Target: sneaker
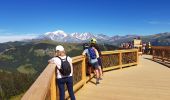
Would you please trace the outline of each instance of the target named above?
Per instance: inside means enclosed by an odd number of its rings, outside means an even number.
[[[103,80],[100,76],[99,80]]]
[[[98,81],[96,81],[96,85],[99,84],[101,83]]]

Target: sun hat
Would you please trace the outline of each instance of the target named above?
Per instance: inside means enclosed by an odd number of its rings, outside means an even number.
[[[64,47],[62,45],[58,45],[57,47],[56,45],[56,51],[64,51]]]

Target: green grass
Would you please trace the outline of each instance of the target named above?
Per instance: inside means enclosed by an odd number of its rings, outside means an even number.
[[[39,41],[38,43],[42,43],[54,45],[58,44],[58,42],[50,40],[41,40],[43,41]]]
[[[0,69],[0,72],[6,72],[6,73],[10,74],[13,73],[7,70],[4,70]]]
[[[17,69],[20,73],[29,74],[33,74],[37,72],[32,66],[32,64],[24,64],[26,65],[22,65],[17,68]]]
[[[45,51],[42,49],[36,49],[38,50],[34,50],[34,54],[37,56],[43,57],[44,55],[45,57]]]
[[[2,68],[1,70],[0,68],[0,72],[3,72]]]
[[[9,99],[12,100],[21,100],[21,99],[24,94],[25,93],[21,93],[20,95],[13,96]]]
[[[0,56],[0,60],[4,61],[13,60],[14,58],[13,57],[9,55],[3,55],[5,54],[1,55]]]

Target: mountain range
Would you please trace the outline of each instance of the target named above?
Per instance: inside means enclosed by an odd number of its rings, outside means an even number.
[[[51,40],[60,42],[64,42],[79,43],[86,42],[90,40],[91,38],[95,38],[96,39],[100,42],[105,42],[107,41],[112,42],[119,39],[123,38],[136,37],[137,37],[137,35],[133,35],[119,36],[118,35],[114,36],[109,36],[102,34],[94,34],[89,32],[81,33],[76,32],[74,33],[68,34],[61,30],[57,30],[59,31],[49,32],[48,32],[43,35],[42,35],[36,39],[49,40]]]
[[[81,43],[88,42],[91,38],[95,38],[96,39],[98,43],[102,43],[116,45],[118,46],[119,45],[123,42],[129,42],[133,41],[134,38],[138,38],[139,36],[141,38],[143,42],[152,42],[150,43],[157,46],[160,45],[170,45],[170,32],[159,33],[157,34],[142,36],[141,34],[137,35],[129,35],[121,36],[117,35],[113,36],[109,36],[102,34],[94,34],[89,32],[81,33],[76,32],[74,33],[68,34],[61,30],[57,30],[59,31],[49,32],[48,32],[42,35],[35,39],[42,40],[50,40],[59,42],[76,43]]]

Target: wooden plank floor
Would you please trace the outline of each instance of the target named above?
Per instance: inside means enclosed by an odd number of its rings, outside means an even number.
[[[107,72],[104,73],[103,80],[101,80],[99,85],[95,85],[95,79],[93,79],[89,82],[81,89],[75,94],[77,100],[170,100],[170,68],[164,66],[147,59],[145,59],[151,56],[147,56],[143,55],[139,60],[140,62],[138,66],[128,67],[129,68],[124,68],[121,70],[115,70]]]

